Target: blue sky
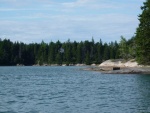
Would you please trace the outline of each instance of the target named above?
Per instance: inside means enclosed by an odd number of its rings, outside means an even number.
[[[119,41],[121,34],[128,39],[133,36],[138,26],[139,22],[137,17],[141,12],[140,8],[145,0],[0,0],[0,38],[4,39],[5,38],[9,39],[13,41],[19,41],[27,43],[37,42],[38,43],[43,40],[46,42],[55,41],[59,40],[63,42],[69,39],[72,41],[78,41],[91,40],[93,36],[94,40],[98,42],[101,38],[103,42]]]

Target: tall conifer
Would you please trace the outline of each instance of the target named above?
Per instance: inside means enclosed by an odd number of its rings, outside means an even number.
[[[136,52],[137,60],[139,64],[150,65],[150,0],[146,0],[148,1],[144,2],[144,6],[141,7],[142,13],[143,14],[139,15],[139,19],[140,23],[138,29],[137,27],[136,36]]]

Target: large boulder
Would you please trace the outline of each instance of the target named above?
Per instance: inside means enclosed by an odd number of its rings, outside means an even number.
[[[111,67],[125,67],[124,62],[123,64],[123,60],[118,60],[120,59],[116,60],[107,60],[100,64],[99,66],[102,67],[106,67],[104,66]]]
[[[129,61],[128,61],[124,64],[126,68],[127,67],[138,67],[139,66],[137,62],[133,59]]]
[[[102,67],[138,67],[139,66],[137,62],[133,59],[128,61],[122,60],[124,59],[117,59],[113,60],[107,60],[100,64],[99,66]]]

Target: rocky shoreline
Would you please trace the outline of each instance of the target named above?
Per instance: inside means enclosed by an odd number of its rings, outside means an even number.
[[[93,67],[87,68],[84,70],[97,71],[98,71],[104,74],[150,74],[150,67],[129,67],[131,68],[127,67],[123,67],[119,69],[121,70],[115,70],[111,69],[114,67],[100,67],[96,66],[98,67]]]
[[[144,66],[138,65],[138,64],[134,59],[127,61],[116,59],[118,60],[108,60],[102,63],[98,66],[94,66],[86,69],[86,70],[97,71],[98,71],[104,74],[149,74],[150,76],[150,66]]]

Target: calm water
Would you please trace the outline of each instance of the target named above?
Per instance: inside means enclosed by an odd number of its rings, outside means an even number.
[[[146,113],[150,112],[150,75],[104,75],[98,72],[86,71],[80,70],[81,67],[0,67],[0,113]]]

